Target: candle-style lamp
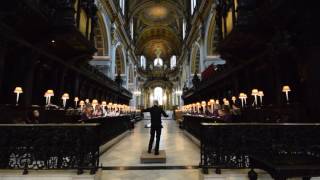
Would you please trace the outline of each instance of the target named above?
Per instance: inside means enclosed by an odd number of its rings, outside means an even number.
[[[286,95],[286,99],[288,105],[289,103],[289,93],[291,90],[289,86],[288,85],[284,85],[282,89],[282,93],[283,91]]]
[[[200,114],[200,102],[198,102],[196,103],[197,109],[197,113]]]
[[[46,95],[48,99],[47,100],[48,104],[47,102],[48,105],[51,104],[51,97],[55,96],[54,95],[54,91],[50,89],[51,90],[46,90],[48,91],[44,94]]]
[[[209,101],[210,103],[211,113],[215,112],[214,111],[214,107],[215,101],[214,99],[210,99]]]
[[[74,98],[75,104],[75,108],[77,108],[78,103],[79,99],[80,98],[76,97]]]
[[[225,100],[224,102],[224,106],[229,106],[230,105],[229,100]]]
[[[98,100],[94,99],[93,98],[92,105],[95,112],[95,109],[98,104]]]
[[[259,93],[258,89],[252,89],[252,91],[251,95],[254,96],[254,104],[257,108],[258,103],[257,102],[258,91]]]
[[[243,109],[244,105],[244,101],[246,97],[245,93],[240,93],[239,98],[241,101],[241,106]]]
[[[110,101],[107,106],[109,112],[111,112],[112,104]]]
[[[236,104],[236,97],[234,96],[233,95],[231,99],[233,102],[233,104]]]
[[[64,93],[61,98],[63,101],[63,108],[67,107],[66,106],[66,102],[69,98],[69,94],[68,93]]]
[[[263,104],[263,100],[264,92],[263,91],[259,91],[258,94],[258,95],[260,99],[261,107]]]
[[[107,102],[106,101],[102,101],[102,106],[104,110],[107,105]]]
[[[16,104],[18,105],[20,93],[21,95],[23,92],[22,88],[21,87],[17,87],[14,89],[14,93],[16,94]]]
[[[205,114],[206,106],[206,101],[202,101],[201,104],[201,105],[203,109],[203,114]]]
[[[81,110],[82,111],[85,104],[85,103],[82,99],[79,103]]]
[[[45,103],[46,106],[48,103],[48,99],[49,97],[46,91],[44,95],[44,96],[46,100]]]

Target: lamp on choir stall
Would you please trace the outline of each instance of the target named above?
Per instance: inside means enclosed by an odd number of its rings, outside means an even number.
[[[86,99],[85,102],[86,104],[90,104],[90,100],[88,99]]]
[[[227,99],[225,98],[223,98],[223,102],[227,101]]]
[[[229,106],[230,105],[229,100],[225,100],[224,102],[224,106]]]
[[[106,101],[102,101],[102,106],[104,110],[107,105],[107,102]]]
[[[79,103],[81,110],[82,111],[85,104],[85,103],[82,99]]]
[[[196,104],[194,103],[192,103],[192,110],[194,114],[196,111]]]
[[[118,109],[118,104],[113,104],[114,112],[118,111],[118,110],[117,107]]]
[[[23,91],[21,87],[16,87],[14,90],[15,95],[16,93],[16,103],[18,106],[19,98],[20,94],[24,92]]]
[[[236,97],[234,96],[233,95],[231,99],[233,102],[234,105],[236,102]]]
[[[48,96],[46,91],[44,95],[44,96],[46,99],[45,105],[49,104],[48,103]]]
[[[282,93],[283,91],[286,95],[286,99],[288,105],[289,103],[289,93],[291,90],[289,86],[288,85],[284,85],[282,89]]]
[[[220,104],[219,100],[216,100],[215,103],[216,105],[220,105]]]
[[[197,113],[200,114],[200,102],[198,102],[196,103],[197,109]]]
[[[112,102],[108,103],[107,107],[109,112],[110,112],[112,107],[112,103],[110,103]]]
[[[54,95],[54,91],[50,89],[48,90],[47,91],[45,94],[46,99],[47,97],[47,103],[48,105],[51,104],[51,97],[55,96]]]
[[[67,107],[66,106],[66,102],[69,98],[69,94],[68,93],[64,93],[61,98],[63,101],[63,108]]]
[[[75,104],[75,108],[77,108],[77,106],[79,99],[80,98],[76,97],[74,98]]]
[[[252,89],[252,91],[251,95],[254,96],[254,104],[257,108],[257,99],[258,93],[258,89]]]
[[[95,112],[95,109],[98,104],[98,100],[94,99],[93,98],[92,105]]]
[[[211,113],[213,113],[213,112],[215,101],[214,99],[211,99],[209,100],[211,109]]]
[[[206,101],[202,101],[201,104],[201,105],[203,109],[203,114],[205,114],[206,106]]]
[[[241,101],[241,106],[243,109],[244,105],[244,100],[246,97],[245,93],[240,93],[239,98]]]
[[[260,98],[261,107],[263,104],[263,100],[264,92],[263,91],[259,91],[258,94],[258,95]]]

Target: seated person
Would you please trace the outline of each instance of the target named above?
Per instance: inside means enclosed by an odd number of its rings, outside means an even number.
[[[95,110],[94,110],[92,115],[95,117],[101,117],[103,115],[103,111],[100,105],[96,105]]]
[[[218,112],[219,116],[225,121],[231,121],[232,120],[232,116],[230,112],[230,109],[228,108],[224,108],[226,109],[218,110]]]
[[[239,109],[235,104],[232,105],[231,114],[236,115],[240,115],[241,113],[240,107]]]
[[[40,114],[38,110],[33,110],[33,111],[28,113],[27,120],[26,122],[29,124],[37,124],[41,121],[39,121]]]
[[[92,110],[93,110],[90,106],[86,106],[83,110],[82,114],[81,115],[81,120],[87,120],[91,118],[92,118]]]

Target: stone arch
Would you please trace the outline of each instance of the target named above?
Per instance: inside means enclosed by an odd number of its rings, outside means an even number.
[[[103,15],[99,12],[97,12],[97,25],[94,30],[95,36],[94,42],[97,50],[96,55],[99,56],[107,56],[109,55],[110,39],[110,35],[107,28],[105,19]]]
[[[217,31],[218,25],[217,27],[216,20],[216,11],[215,11],[210,15],[209,22],[210,22],[208,26],[207,27],[206,32],[206,36],[207,38],[205,39],[206,51],[207,56],[209,56],[216,55],[217,53],[217,48],[216,48],[218,40]]]

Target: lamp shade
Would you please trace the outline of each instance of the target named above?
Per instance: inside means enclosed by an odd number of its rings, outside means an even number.
[[[245,97],[245,93],[240,93],[239,96],[240,99],[244,99]]]
[[[258,89],[252,89],[252,91],[251,95],[256,96],[254,95],[258,95],[258,91],[259,93]]]
[[[106,101],[102,101],[102,106],[106,106],[107,104],[107,102]]]
[[[202,101],[201,104],[202,106],[206,106],[206,101]]]
[[[62,99],[69,99],[69,94],[68,93],[64,93],[61,98]]]
[[[94,99],[93,99],[92,103],[93,105],[97,105],[98,104],[98,100]]]
[[[112,105],[111,101],[109,104],[108,102],[108,106],[112,106]]]
[[[89,101],[91,100],[87,99],[84,101],[88,104],[91,102]]]
[[[263,91],[259,91],[258,94],[258,96],[262,97],[263,95],[264,97],[264,92]]]
[[[14,93],[23,93],[23,91],[21,87],[17,87],[14,89]]]
[[[212,105],[213,103],[214,105],[215,101],[214,99],[210,99],[209,101]]]
[[[232,96],[232,101],[236,101],[236,97],[234,96]]]
[[[54,96],[54,91],[50,89],[51,90],[47,90],[46,94],[48,95],[46,96]]]
[[[79,98],[78,97],[75,97],[74,101],[77,101],[75,102],[79,101]]]
[[[215,102],[216,104],[220,104],[219,100],[216,100]]]
[[[282,92],[287,92],[291,91],[290,87],[288,85],[284,85],[282,89]]]
[[[225,100],[224,103],[225,106],[229,106],[230,104],[228,100]]]
[[[80,106],[84,106],[85,104],[85,103],[82,99],[79,104]]]

